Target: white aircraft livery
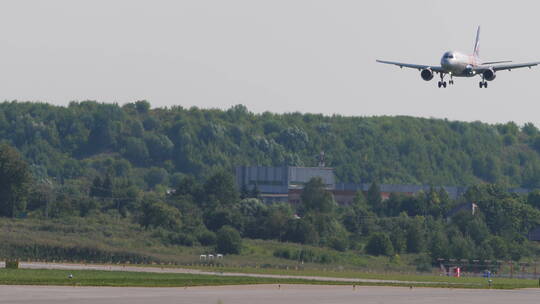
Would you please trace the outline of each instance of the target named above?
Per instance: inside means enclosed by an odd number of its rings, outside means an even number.
[[[479,46],[480,26],[478,26],[473,55],[466,55],[460,52],[450,51],[444,53],[441,59],[441,66],[436,66],[412,64],[380,60],[376,61],[380,63],[396,65],[401,68],[405,67],[409,68],[418,69],[421,73],[422,80],[429,81],[434,78],[434,74],[438,73],[440,77],[438,84],[438,88],[447,87],[447,83],[444,79],[447,74],[450,78],[448,84],[453,85],[454,83],[453,77],[470,77],[479,76],[483,79],[479,83],[479,88],[488,88],[488,81],[493,81],[496,77],[496,71],[509,70],[520,68],[538,66],[540,62],[536,62],[513,64],[509,61],[482,62],[479,57]]]

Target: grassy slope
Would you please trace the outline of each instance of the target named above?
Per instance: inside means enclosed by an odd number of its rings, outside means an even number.
[[[199,263],[199,255],[205,253],[215,253],[212,247],[203,247],[167,246],[153,235],[156,231],[147,231],[125,219],[115,220],[105,216],[93,218],[77,218],[48,221],[33,219],[10,219],[0,218],[0,257],[19,257],[24,260],[38,259],[32,249],[35,244],[45,245],[55,248],[66,248],[79,247],[94,248],[113,254],[120,252],[126,252],[138,255],[152,257],[152,260],[182,264]],[[281,243],[274,241],[252,240],[244,240],[244,248],[241,255],[229,255],[219,262],[229,267],[245,267],[268,266],[286,268],[286,267],[319,270],[358,269],[382,271],[401,271],[412,272],[415,268],[409,264],[415,257],[406,255],[394,258],[362,256],[353,251],[341,252],[329,249],[289,243]],[[297,261],[273,257],[274,250],[285,248],[293,250],[309,249],[318,254],[327,254],[335,261],[330,264],[319,264],[309,263],[301,264]],[[64,260],[66,257],[57,257],[56,260]],[[102,260],[98,262],[110,262],[107,260]]]
[[[226,256],[220,265],[200,265],[198,258],[198,254],[213,252],[211,248],[199,247],[165,246],[152,236],[153,231],[146,231],[124,219],[113,221],[106,217],[83,219],[78,218],[53,222],[30,219],[20,220],[0,219],[0,258],[10,254],[6,249],[10,246],[31,246],[36,243],[67,247],[79,246],[94,247],[113,254],[120,251],[150,256],[165,262],[175,262],[190,267],[213,271],[248,273],[279,274],[331,277],[377,279],[441,283],[430,286],[446,286],[450,283],[455,287],[465,283],[464,287],[485,287],[487,283],[483,278],[453,278],[425,275],[414,275],[414,266],[411,266],[414,256],[405,255],[391,258],[359,255],[353,251],[343,252],[295,244],[285,244],[273,241],[249,240],[245,242],[242,254]],[[83,281],[67,280],[67,271],[35,271],[31,270],[15,271],[1,269],[0,274],[0,284],[41,284],[70,285],[75,281],[82,285],[89,285],[120,286],[172,286],[273,283],[277,280],[254,280],[250,278],[238,279],[195,277],[201,280],[193,279],[191,275],[169,274],[151,274],[95,272],[84,271]],[[293,261],[274,257],[273,252],[280,247],[292,250],[307,248],[319,253],[330,254],[336,260],[331,264],[300,263]],[[499,279],[494,279],[495,288],[537,287],[537,280]]]

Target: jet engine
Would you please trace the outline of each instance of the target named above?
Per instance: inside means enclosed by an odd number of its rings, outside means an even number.
[[[488,81],[493,81],[496,77],[495,71],[493,69],[489,69],[485,71],[484,70],[483,75],[484,79]]]
[[[421,72],[421,76],[423,80],[428,81],[430,81],[434,76],[433,71],[430,69],[423,69]]]

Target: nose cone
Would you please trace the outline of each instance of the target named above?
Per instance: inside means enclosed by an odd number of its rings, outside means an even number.
[[[452,70],[452,64],[451,59],[442,59],[441,62],[441,67],[446,70],[448,71]]]
[[[446,69],[449,69],[451,66],[454,59],[454,54],[451,52],[448,52],[444,53],[441,59],[441,66]]]

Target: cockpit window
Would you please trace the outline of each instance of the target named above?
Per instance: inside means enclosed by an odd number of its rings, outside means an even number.
[[[449,53],[446,53],[444,57],[448,59],[453,59],[454,58],[453,54]]]

